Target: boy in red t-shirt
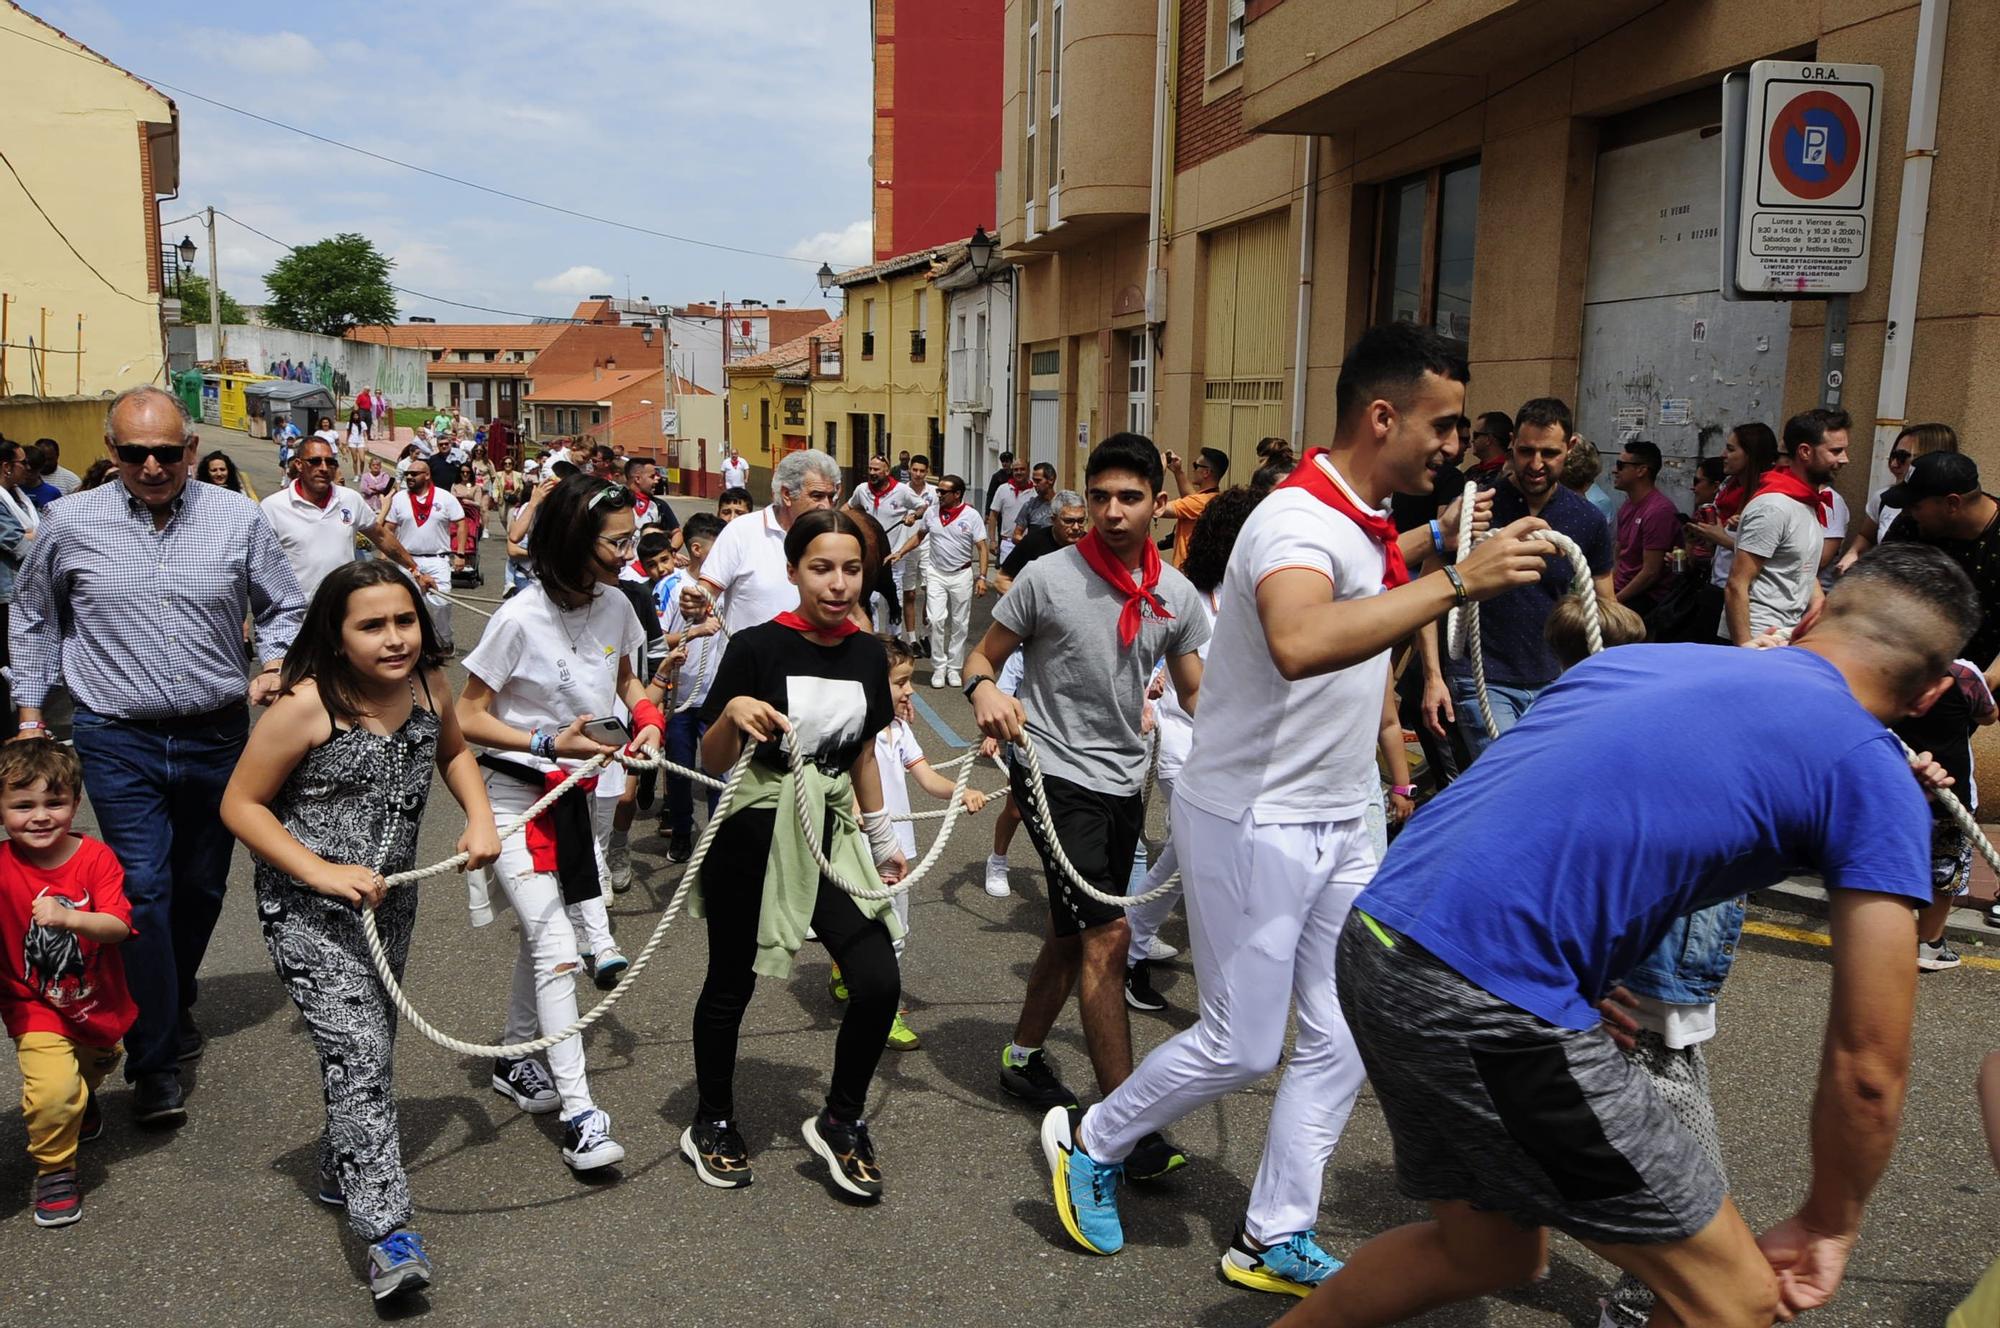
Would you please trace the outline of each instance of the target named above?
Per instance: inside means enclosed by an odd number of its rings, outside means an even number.
[[[61,1226],[81,1219],[81,1198],[75,1161],[79,1140],[96,1138],[104,1129],[94,1091],[121,1057],[120,1041],[137,1017],[116,946],[131,935],[131,908],[123,891],[123,868],[106,844],[70,832],[81,794],[81,765],[69,748],[47,741],[19,741],[0,748],[0,825],[8,836],[0,851],[0,1014],[17,1046],[29,1151],[37,1166],[33,1217],[39,1226]]]

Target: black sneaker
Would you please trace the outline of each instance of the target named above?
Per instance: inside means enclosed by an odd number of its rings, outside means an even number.
[[[133,1086],[134,1119],[142,1125],[172,1127],[185,1123],[187,1116],[184,1096],[177,1069],[147,1073],[138,1077]]]
[[[91,1142],[101,1137],[105,1129],[104,1115],[98,1095],[94,1090],[88,1093],[82,1116],[79,1137],[79,1142]]]
[[[698,1119],[683,1131],[680,1140],[680,1152],[703,1183],[716,1188],[743,1188],[753,1183],[754,1174],[747,1148],[738,1130],[728,1121],[707,1121]]]
[[[190,1013],[183,1011],[179,1017],[177,1037],[177,1059],[181,1062],[190,1062],[199,1059],[204,1053],[207,1040],[206,1036],[196,1024]]]
[[[682,830],[670,833],[667,854],[669,861],[675,863],[685,863],[692,857],[694,841],[691,831]]]
[[[1157,1012],[1167,1008],[1167,1002],[1153,987],[1150,980],[1150,961],[1142,960],[1128,967],[1124,987],[1126,1005],[1135,1010],[1149,1012]]]
[[[639,777],[637,797],[637,804],[640,810],[649,811],[654,803],[658,771],[649,769],[641,772]]]
[[[1031,1053],[1025,1065],[1017,1066],[1012,1063],[1004,1050],[999,1082],[1004,1091],[1027,1102],[1040,1113],[1056,1107],[1071,1107],[1079,1105],[1076,1095],[1065,1086],[1050,1067],[1043,1051],[1039,1049]]]
[[[1187,1164],[1187,1157],[1159,1132],[1153,1132],[1143,1137],[1134,1147],[1125,1162],[1125,1173],[1131,1180],[1143,1182],[1156,1180]]]
[[[829,1167],[832,1179],[842,1190],[861,1199],[878,1200],[883,1192],[883,1182],[865,1122],[841,1123],[833,1120],[825,1110],[803,1123],[802,1133],[808,1145]]]

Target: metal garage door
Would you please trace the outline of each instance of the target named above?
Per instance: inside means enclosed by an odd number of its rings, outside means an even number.
[[[1598,156],[1579,378],[1578,426],[1606,454],[1605,487],[1609,489],[1610,464],[1623,441],[1643,437],[1658,445],[1668,462],[1660,484],[1685,512],[1692,458],[1719,454],[1729,427],[1755,419],[1780,427],[1790,307],[1780,302],[1728,303],[1719,296],[1720,136],[1719,123],[1611,148]]]

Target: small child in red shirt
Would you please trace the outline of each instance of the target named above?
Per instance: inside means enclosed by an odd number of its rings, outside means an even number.
[[[121,1041],[137,1016],[116,946],[131,935],[131,909],[123,890],[123,867],[104,843],[70,832],[81,794],[81,766],[71,749],[49,741],[19,741],[0,747],[0,825],[8,836],[0,848],[0,1013],[17,1047],[29,1152],[36,1164],[33,1219],[40,1226],[62,1226],[78,1221],[83,1212],[75,1162],[79,1141],[97,1138],[104,1128],[94,1091],[122,1056]]]

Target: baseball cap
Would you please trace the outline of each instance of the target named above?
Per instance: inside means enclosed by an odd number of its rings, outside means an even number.
[[[1971,458],[1960,453],[1936,452],[1916,458],[1905,481],[1886,490],[1882,496],[1882,506],[1905,510],[1926,498],[1979,492],[1981,487],[1978,469]]]

